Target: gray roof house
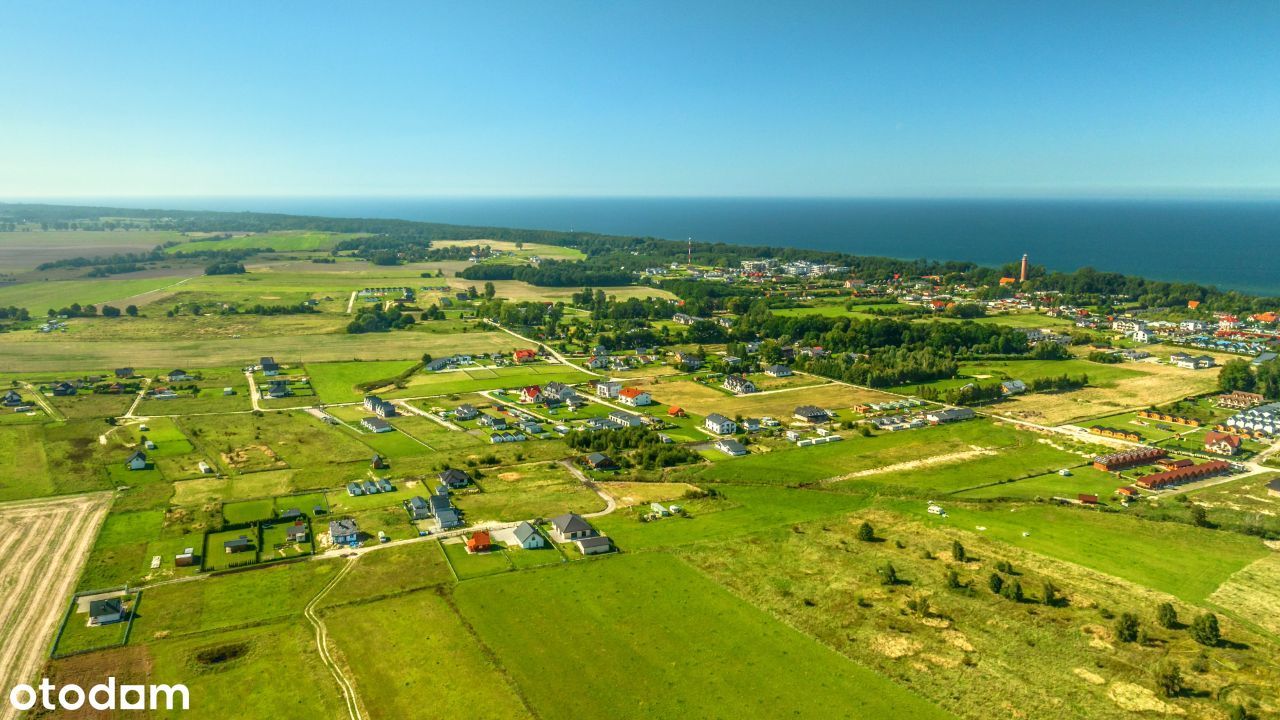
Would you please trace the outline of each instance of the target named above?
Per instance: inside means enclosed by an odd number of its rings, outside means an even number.
[[[118,622],[123,619],[124,611],[122,598],[91,600],[88,611],[90,624],[98,625]]]
[[[553,534],[558,542],[566,542],[595,535],[596,531],[583,517],[573,513],[567,513],[556,517],[551,520]]]
[[[575,543],[579,550],[584,555],[588,555],[601,554],[610,552],[613,548],[611,541],[607,536],[592,536],[576,539]]]
[[[796,407],[793,413],[793,417],[799,420],[806,421],[812,423],[820,423],[829,421],[831,418],[829,414],[826,410],[810,405]]]
[[[454,468],[449,468],[439,474],[439,479],[442,484],[452,488],[459,488],[464,487],[472,483],[472,480],[468,473],[462,470]]]
[[[329,532],[334,544],[346,544],[356,542],[358,539],[359,531],[357,522],[353,519],[346,518],[344,519],[332,520],[329,524]]]
[[[718,434],[731,434],[737,430],[737,425],[735,421],[719,413],[712,413],[704,418],[704,427],[711,432]]]
[[[535,549],[545,547],[546,541],[533,525],[526,521],[522,521],[513,531],[513,535],[521,547],[527,549]]]
[[[141,451],[135,451],[126,461],[126,467],[130,470],[145,470],[148,464],[146,453]]]
[[[411,520],[423,520],[431,516],[430,508],[426,500],[420,496],[416,496],[404,502],[404,506]]]

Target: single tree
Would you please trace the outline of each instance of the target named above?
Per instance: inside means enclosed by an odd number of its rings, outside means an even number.
[[[1010,583],[1005,584],[1002,591],[1002,595],[1015,603],[1022,602],[1024,598],[1024,593],[1020,581],[1015,579]]]
[[[952,559],[958,562],[966,562],[966,552],[964,546],[958,541],[953,541],[951,548]]]
[[[899,581],[896,569],[891,563],[886,563],[878,569],[878,573],[881,579],[881,584],[889,586],[896,585]]]
[[[1121,642],[1133,642],[1137,640],[1139,629],[1139,620],[1137,616],[1130,612],[1123,612],[1117,619],[1114,626],[1115,636]]]
[[[1168,602],[1164,602],[1158,606],[1156,615],[1158,624],[1167,629],[1173,629],[1178,625],[1177,613],[1172,603]]]
[[[988,579],[988,588],[995,594],[1000,594],[1002,590],[1004,582],[1002,577],[996,573],[992,573]]]
[[[865,542],[871,541],[875,539],[874,529],[868,521],[863,521],[859,527],[858,532],[858,539]]]
[[[1052,581],[1047,580],[1043,583],[1042,590],[1042,603],[1049,606],[1054,606],[1058,604],[1060,599],[1058,595],[1058,590]]]
[[[1196,526],[1203,527],[1207,527],[1209,524],[1205,508],[1199,505],[1192,505],[1190,509],[1191,520]]]
[[[1190,631],[1194,640],[1200,644],[1212,647],[1220,643],[1221,637],[1218,619],[1214,613],[1204,613],[1196,618],[1191,625]]]
[[[136,317],[138,314],[138,309],[136,305],[130,305],[126,306],[125,311],[126,315],[132,317]]]
[[[960,580],[958,572],[953,568],[948,570],[946,577],[946,586],[951,589],[958,589],[964,587]]]
[[[1158,663],[1153,670],[1153,674],[1156,688],[1162,696],[1170,698],[1182,694],[1183,684],[1180,668],[1176,663],[1167,660]]]

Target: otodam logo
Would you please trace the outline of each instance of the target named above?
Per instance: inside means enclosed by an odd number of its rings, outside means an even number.
[[[8,702],[15,710],[26,711],[39,707],[49,710],[78,710],[87,705],[96,710],[127,710],[189,709],[189,695],[187,687],[182,684],[172,685],[117,685],[115,677],[109,677],[106,682],[94,685],[87,690],[76,684],[56,686],[44,677],[36,688],[26,684],[15,685],[8,694]]]

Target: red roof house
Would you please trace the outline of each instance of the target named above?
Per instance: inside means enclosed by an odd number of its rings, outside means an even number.
[[[489,532],[485,531],[476,531],[467,541],[467,550],[472,553],[483,552],[487,551],[491,549],[491,538]]]
[[[530,362],[536,360],[537,356],[536,350],[528,349],[519,349],[514,352],[513,357],[516,363]]]

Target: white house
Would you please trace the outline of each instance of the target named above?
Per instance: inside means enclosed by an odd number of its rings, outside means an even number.
[[[545,547],[546,541],[544,537],[538,532],[536,528],[527,521],[523,521],[513,530],[513,535],[520,546],[525,549],[536,549]]]
[[[604,380],[606,381],[598,381],[595,386],[596,396],[604,398],[617,398],[623,384],[619,381]]]
[[[712,413],[704,418],[704,427],[708,430],[716,434],[731,434],[737,431],[737,425],[735,421],[723,415],[716,413]]]
[[[617,400],[621,403],[629,406],[636,407],[645,406],[651,404],[652,400],[650,394],[638,388],[632,387],[627,387],[617,391]]]

